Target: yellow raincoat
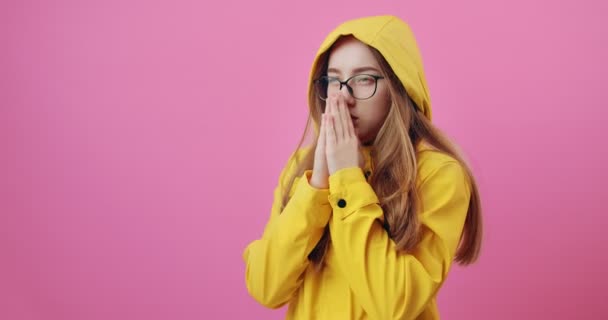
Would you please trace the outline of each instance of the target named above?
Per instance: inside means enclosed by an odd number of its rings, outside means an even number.
[[[384,215],[378,199],[368,180],[374,169],[370,154],[370,147],[364,146],[365,166],[342,169],[329,176],[329,189],[317,189],[308,184],[312,171],[308,170],[294,182],[289,202],[281,213],[281,185],[276,186],[270,217],[261,238],[251,242],[242,253],[246,268],[246,285],[251,296],[265,307],[278,308],[288,303],[287,319],[439,319],[436,301],[437,291],[445,281],[451,266],[461,235],[470,200],[470,184],[462,167],[455,159],[434,150],[423,142],[416,146],[418,170],[417,187],[419,191],[422,211],[418,213],[424,236],[416,249],[406,253],[397,252],[395,244],[382,226]],[[348,21],[341,25],[330,34],[319,49],[317,57],[331,46],[340,35],[350,34],[379,50],[391,66],[416,104],[427,117],[431,117],[430,100],[423,72],[421,59],[412,33],[404,22],[393,16],[375,16]],[[325,265],[320,272],[315,271],[307,257],[323,235],[324,227],[329,224],[331,241],[325,257]],[[279,182],[294,170],[293,153],[280,175]],[[296,151],[300,154],[308,151],[304,148]]]

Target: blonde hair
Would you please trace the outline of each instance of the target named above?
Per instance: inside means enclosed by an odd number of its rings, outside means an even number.
[[[445,134],[431,123],[418,109],[408,95],[404,87],[380,52],[368,45],[379,64],[383,76],[388,80],[391,103],[387,116],[374,141],[371,156],[375,168],[370,183],[377,195],[384,213],[384,227],[400,251],[410,251],[420,242],[421,230],[417,216],[419,205],[416,183],[417,173],[416,145],[423,141],[432,146],[434,150],[447,154],[457,160],[462,166],[469,179],[471,190],[470,201],[463,231],[454,261],[462,265],[469,265],[477,260],[481,251],[482,228],[481,206],[478,188],[471,170],[456,146]],[[301,149],[303,142],[312,123],[314,123],[314,137],[312,147],[299,159],[295,159],[295,169],[291,175],[287,175],[282,192],[282,210],[289,200],[288,191],[292,188],[295,178],[302,175],[305,171],[313,168],[314,156],[318,135],[320,119],[324,109],[325,102],[316,95],[310,82],[309,95],[309,115],[304,133],[296,149]],[[328,225],[323,236],[308,257],[319,269],[322,265],[330,240]],[[327,72],[330,49],[319,57],[317,65],[313,69],[314,80]]]

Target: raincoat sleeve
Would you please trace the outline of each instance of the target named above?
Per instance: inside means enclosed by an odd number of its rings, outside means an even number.
[[[374,191],[365,178],[361,168],[348,168],[339,170],[330,176],[329,184],[330,194],[329,198],[333,211],[332,221],[330,227],[332,243],[337,259],[355,297],[371,319],[414,319],[420,314],[442,284],[448,273],[460,238],[468,208],[470,196],[470,188],[465,179],[465,174],[459,163],[454,160],[442,162],[417,184],[422,207],[419,216],[423,232],[420,244],[413,250],[402,254],[396,250],[396,245],[383,227],[383,210]]]
[[[308,170],[295,181],[291,193],[291,197],[284,209],[280,212],[281,200],[281,183],[282,179],[290,169],[293,157],[293,153],[287,165],[280,174],[279,183],[274,191],[274,198],[270,218],[265,227],[262,237],[252,242],[247,246],[242,255],[246,265],[246,285],[250,295],[261,304],[270,308],[279,308],[288,302],[303,280],[303,274],[309,263],[308,256],[321,238],[329,221],[331,213],[331,207],[328,199],[329,189],[317,189],[308,184],[313,170]]]

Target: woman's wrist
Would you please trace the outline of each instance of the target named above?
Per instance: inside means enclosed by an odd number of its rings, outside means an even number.
[[[310,179],[309,182],[309,183],[313,188],[320,189],[327,189],[329,186],[328,179],[323,179],[318,177],[313,174]]]

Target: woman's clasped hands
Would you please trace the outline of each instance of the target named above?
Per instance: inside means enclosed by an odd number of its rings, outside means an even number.
[[[319,135],[315,152],[313,171],[310,182],[313,187],[322,188],[328,188],[328,177],[341,169],[353,167],[363,167],[365,163],[360,147],[360,141],[356,135],[352,119],[345,100],[342,94],[336,94],[327,98],[325,112],[322,114]]]

